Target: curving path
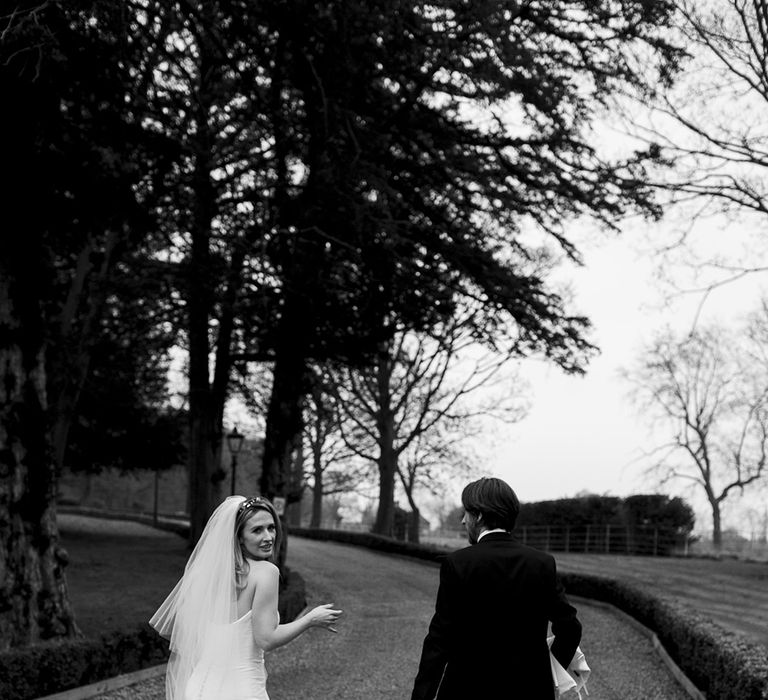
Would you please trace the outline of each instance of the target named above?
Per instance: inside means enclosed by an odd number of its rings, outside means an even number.
[[[408,700],[421,646],[432,612],[438,580],[438,570],[434,565],[380,554],[348,545],[306,540],[294,536],[289,543],[288,564],[303,575],[308,583],[309,605],[332,602],[346,612],[336,635],[317,629],[311,630],[291,644],[267,654],[268,689],[273,700]],[[577,605],[584,628],[582,646],[592,670],[589,686],[589,700],[685,700],[690,698],[662,662],[646,636],[622,617],[605,608],[579,601]],[[163,700],[163,678],[156,678],[96,697],[100,700]]]

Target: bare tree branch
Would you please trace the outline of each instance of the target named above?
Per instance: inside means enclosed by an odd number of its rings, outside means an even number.
[[[661,483],[682,479],[695,483],[704,493],[712,513],[715,546],[721,543],[721,505],[735,489],[744,490],[764,481],[766,470],[766,451],[768,447],[768,364],[756,365],[752,360],[753,354],[744,349],[746,343],[725,341],[721,328],[699,329],[680,341],[668,331],[657,338],[647,349],[635,368],[624,375],[635,388],[635,399],[663,429],[674,436],[646,456],[652,458],[650,470]],[[662,454],[660,458],[654,457],[654,452]]]

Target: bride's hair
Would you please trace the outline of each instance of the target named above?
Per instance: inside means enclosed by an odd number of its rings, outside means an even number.
[[[276,562],[282,538],[282,529],[280,519],[272,503],[267,499],[261,496],[247,498],[239,507],[235,518],[234,547],[236,585],[238,591],[245,587],[250,567],[240,542],[240,535],[245,524],[256,511],[263,510],[271,515],[275,524],[275,540],[270,561]]]

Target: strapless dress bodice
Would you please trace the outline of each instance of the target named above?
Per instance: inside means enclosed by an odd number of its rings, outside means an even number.
[[[202,658],[195,668],[188,682],[184,700],[269,700],[266,690],[266,673],[263,650],[257,646],[253,637],[251,622],[251,612],[249,611],[233,623],[218,626],[214,629],[206,642]]]

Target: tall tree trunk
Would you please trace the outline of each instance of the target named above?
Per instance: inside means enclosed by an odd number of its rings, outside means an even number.
[[[291,493],[293,464],[303,431],[303,402],[307,389],[307,360],[302,344],[296,340],[302,325],[293,325],[295,319],[287,308],[281,321],[283,342],[279,343],[273,370],[273,385],[267,411],[260,489],[261,494],[273,501],[277,497],[296,501],[295,494]],[[287,535],[283,538],[277,561],[278,566],[283,569],[287,555]]]
[[[408,520],[407,531],[407,541],[415,543],[419,543],[420,539],[420,522],[421,518],[420,511],[413,498],[413,480],[409,479],[407,483],[403,479],[403,485],[411,510]]]
[[[302,430],[295,436],[288,492],[286,499],[286,505],[287,521],[289,525],[293,525],[300,526],[301,518],[301,503],[304,492],[304,455],[303,432],[304,424],[302,415]],[[302,407],[304,398],[302,397]]]
[[[68,557],[60,544],[56,516],[56,473],[47,422],[46,374],[44,337],[40,306],[36,296],[37,279],[24,268],[22,255],[16,265],[0,263],[0,447],[0,607],[0,650],[44,640],[79,634],[68,598],[64,569]]]
[[[198,96],[196,120],[198,125],[195,140],[195,166],[192,187],[195,194],[192,231],[192,247],[188,286],[189,365],[189,396],[190,445],[189,456],[190,492],[190,546],[197,542],[211,513],[224,497],[223,481],[227,475],[221,467],[224,410],[229,391],[235,318],[244,262],[247,254],[247,238],[232,234],[230,245],[230,261],[223,294],[217,299],[219,312],[213,369],[210,368],[211,334],[210,320],[215,310],[211,260],[211,243],[213,222],[218,210],[216,191],[211,176],[217,126],[209,125],[209,119],[216,91],[221,89],[219,70],[221,63],[216,47],[203,40],[200,45],[200,69],[201,83]],[[208,21],[210,27],[215,24],[213,9],[205,7],[212,14]]]
[[[716,551],[720,551],[722,547],[722,529],[721,516],[720,501],[716,499],[711,502],[713,525],[713,546]]]
[[[189,388],[189,471],[190,547],[197,542],[211,513],[221,499],[221,483],[225,475],[220,467],[221,426],[216,424],[216,413],[211,403],[209,356],[210,352],[209,327],[213,303],[211,285],[211,255],[210,250],[211,228],[216,209],[215,191],[211,182],[209,168],[212,145],[208,128],[209,112],[208,85],[204,84],[200,88],[197,117],[198,129],[195,141],[195,166],[192,184],[195,205],[191,230],[192,240],[188,284]],[[201,62],[200,73],[204,80],[211,75],[205,50],[201,50]]]
[[[92,259],[97,252],[94,239],[90,238],[79,254],[67,297],[58,319],[58,331],[62,340],[57,345],[61,354],[55,358],[49,358],[49,365],[57,375],[49,383],[49,401],[53,407],[52,416],[53,424],[51,432],[53,452],[57,473],[62,473],[70,429],[75,416],[78,402],[89,371],[91,360],[91,344],[98,331],[97,324],[103,312],[108,287],[107,283],[127,234],[127,228],[119,232],[113,229],[105,233],[99,250],[101,261],[99,268],[94,270]]]
[[[397,455],[390,445],[380,444],[380,454],[377,462],[379,473],[379,500],[376,518],[372,531],[377,534],[392,536],[394,531],[395,503],[394,499],[395,487],[395,477],[397,466]]]
[[[245,254],[243,246],[236,242],[233,249],[226,289],[220,301],[220,313],[213,371],[213,380],[209,382],[210,366],[209,320],[212,310],[208,288],[202,284],[198,288],[193,281],[190,290],[190,474],[190,508],[191,520],[190,545],[196,543],[211,513],[224,497],[223,481],[226,475],[221,466],[224,409],[228,394],[232,359],[232,341],[237,299]],[[201,244],[193,267],[205,274],[206,262],[209,256],[209,231],[203,231],[202,226],[195,239]]]
[[[49,395],[49,401],[56,401],[56,409],[53,416],[52,437],[53,454],[59,473],[64,464],[69,432],[74,417],[78,399],[90,365],[90,354],[80,353],[75,363],[68,357],[61,357],[51,364],[59,375],[58,382],[49,382],[49,384],[59,384],[58,396]],[[90,239],[87,245],[80,251],[67,298],[60,315],[59,329],[62,338],[67,338],[69,342],[61,344],[61,353],[66,348],[72,346],[72,334],[92,268],[91,258],[94,251]]]
[[[273,388],[268,405],[260,489],[262,494],[271,500],[277,497],[287,498],[292,484],[291,473],[295,457],[297,438],[301,436],[303,425],[302,405],[306,390],[306,360],[302,353],[286,350],[277,354],[274,366]]]
[[[193,235],[191,275],[189,293],[189,434],[190,547],[197,542],[211,513],[220,499],[220,487],[222,476],[217,459],[220,454],[220,428],[216,425],[210,403],[209,358],[209,320],[210,306],[207,282],[209,273],[205,266],[209,257],[208,244],[209,231],[202,226]]]
[[[412,510],[408,520],[407,541],[414,543],[419,543],[420,539],[420,523],[421,517],[419,509],[412,502]]]
[[[306,328],[303,324],[306,304],[287,291],[277,332],[272,390],[267,410],[262,468],[259,485],[261,494],[268,498],[286,497],[293,450],[303,431],[302,405],[306,391],[307,353],[301,341]],[[280,31],[275,49],[276,57],[269,94],[270,115],[273,121],[275,188],[273,199],[274,215],[273,225],[284,233],[295,218],[294,206],[289,195],[291,176],[289,166],[292,137],[286,116],[291,107],[287,105],[284,92],[285,71],[284,62],[293,60],[285,51],[285,35]],[[280,246],[287,246],[281,253],[288,268],[297,262],[294,250],[283,235]],[[287,278],[285,289],[289,290],[294,283]]]
[[[379,451],[377,462],[379,473],[379,499],[377,513],[373,528],[374,533],[392,537],[394,530],[395,502],[395,477],[397,472],[398,454],[395,448],[395,435],[394,414],[391,408],[391,393],[389,384],[391,372],[389,352],[385,344],[379,349],[377,365],[377,396],[379,402],[377,420]]]
[[[286,302],[280,322],[273,373],[273,384],[267,410],[260,488],[262,495],[270,499],[277,497],[296,499],[296,494],[291,492],[295,487],[293,476],[294,464],[299,452],[304,426],[303,405],[309,386],[309,375],[307,350],[301,339],[302,330],[307,322],[301,301],[290,297]]]
[[[711,471],[708,464],[702,469],[702,473],[705,478],[703,484],[707,499],[711,509],[713,530],[712,536],[713,546],[716,551],[720,551],[722,544],[721,503],[723,496],[718,497],[713,490],[713,485],[711,479]]]
[[[222,484],[225,474],[220,467],[220,428],[213,419],[207,403],[207,392],[190,388],[189,447],[189,459],[190,535],[189,544],[192,548],[201,535],[210,515],[222,498]]]
[[[314,485],[312,493],[312,508],[310,524],[310,528],[320,528],[322,521],[323,491],[323,473],[322,458],[319,445],[313,451],[313,475]]]

